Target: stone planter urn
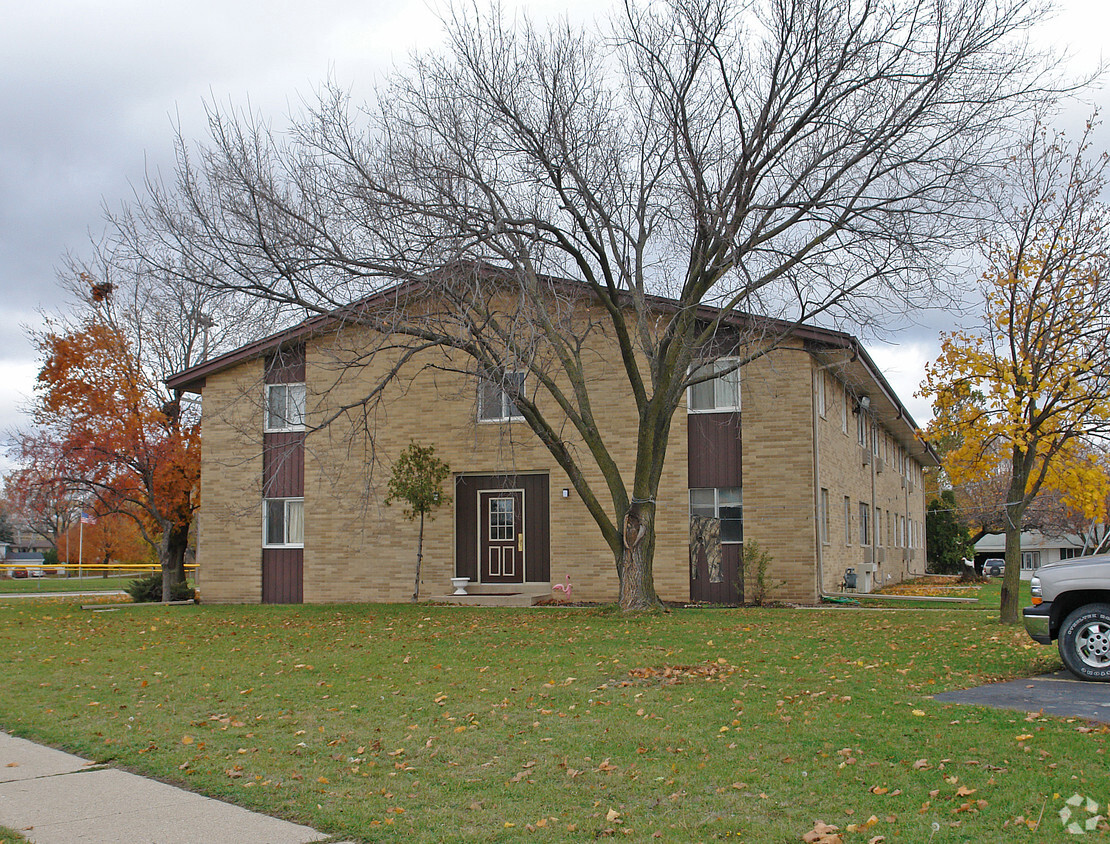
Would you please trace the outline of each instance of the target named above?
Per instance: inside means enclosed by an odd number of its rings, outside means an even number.
[[[466,588],[470,581],[470,578],[466,577],[452,577],[451,582],[455,589],[453,595],[466,595],[467,593]]]

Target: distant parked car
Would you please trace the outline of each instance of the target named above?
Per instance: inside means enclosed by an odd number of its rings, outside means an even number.
[[[991,558],[984,561],[983,571],[984,575],[992,577],[999,577],[1003,575],[1005,571],[1005,559],[999,558]]]
[[[1075,674],[1087,680],[1110,682],[1110,554],[1068,560],[1040,567],[1033,576],[1030,584],[1033,606],[1023,609],[1024,625],[1031,638],[1045,645],[1056,639],[1063,663]]]

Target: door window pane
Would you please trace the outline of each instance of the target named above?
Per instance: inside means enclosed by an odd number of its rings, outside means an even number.
[[[491,541],[510,541],[514,539],[515,529],[515,500],[511,498],[491,498],[489,507],[490,517],[489,537]]]

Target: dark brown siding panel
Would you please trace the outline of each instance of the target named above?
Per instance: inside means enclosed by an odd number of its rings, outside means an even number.
[[[265,383],[270,384],[301,383],[306,380],[305,369],[305,347],[299,344],[280,349],[266,359],[265,374]]]
[[[742,485],[741,418],[737,413],[706,413],[687,415],[688,439],[688,486],[692,488],[735,487]]]
[[[741,544],[722,544],[721,549],[721,568],[722,580],[716,583],[710,582],[709,568],[704,556],[700,554],[696,564],[696,576],[691,576],[691,600],[726,605],[737,605],[743,601],[743,586],[740,568]]]
[[[526,559],[525,568],[527,581],[544,582],[550,580],[549,484],[547,475],[531,475],[519,477],[519,486],[525,490],[525,512],[526,522],[525,529]]]
[[[303,602],[303,548],[264,548],[262,554],[262,603],[294,604]]]
[[[471,476],[456,477],[455,503],[456,533],[456,547],[455,560],[456,576],[469,578],[473,581],[477,581],[477,484],[478,478]]]
[[[264,434],[263,475],[263,498],[304,497],[304,431],[293,431],[291,432],[272,432]]]
[[[478,492],[482,490],[523,489],[525,498],[525,544],[526,550],[525,577],[528,582],[547,582],[550,578],[549,479],[546,474],[511,476],[461,476],[456,479],[455,495],[456,547],[455,565],[457,576],[478,580],[477,538],[477,508]]]

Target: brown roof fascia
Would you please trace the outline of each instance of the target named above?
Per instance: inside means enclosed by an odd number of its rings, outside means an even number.
[[[198,393],[202,390],[207,376],[249,360],[261,357],[283,346],[300,342],[324,330],[338,320],[354,315],[372,305],[416,291],[425,284],[423,279],[408,280],[368,295],[348,305],[327,313],[314,315],[293,326],[170,376],[166,381],[168,388]],[[919,428],[875,363],[856,337],[845,332],[740,312],[726,314],[723,323],[738,327],[749,327],[754,323],[765,325],[778,333],[786,333],[805,342],[808,348],[814,346],[848,351],[853,361],[859,361],[866,376],[887,399],[896,411],[896,415],[912,433],[916,446],[913,450],[923,462],[940,465],[939,456],[930,444],[921,437]],[[584,282],[543,275],[543,281],[572,292],[590,291],[590,287]],[[675,300],[655,295],[646,295],[645,301],[662,311],[676,311],[680,305]],[[698,316],[708,321],[719,317],[719,309],[703,304],[697,306]],[[494,277],[502,272],[500,268],[488,264],[472,268],[486,277]]]
[[[339,320],[353,316],[373,304],[411,292],[419,285],[420,281],[407,281],[368,295],[348,305],[326,313],[316,314],[282,330],[169,376],[165,381],[169,389],[187,392],[200,393],[208,376],[246,361],[262,357],[282,347],[301,342],[325,330]]]

